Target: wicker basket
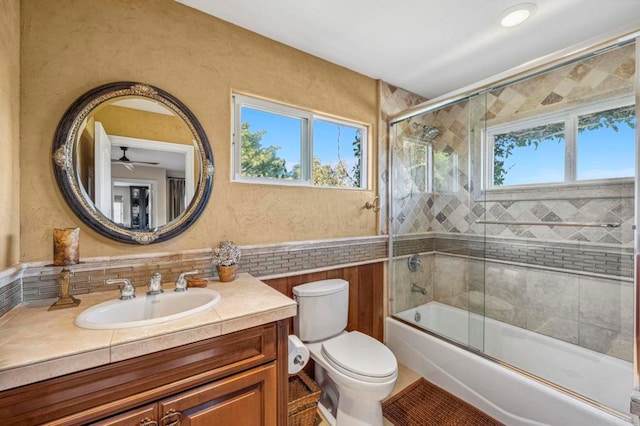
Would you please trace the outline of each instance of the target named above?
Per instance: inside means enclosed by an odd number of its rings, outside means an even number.
[[[315,422],[317,407],[317,402],[320,396],[320,390],[313,380],[308,377],[303,371],[289,377],[288,387],[289,391],[288,406],[288,426],[313,426]]]

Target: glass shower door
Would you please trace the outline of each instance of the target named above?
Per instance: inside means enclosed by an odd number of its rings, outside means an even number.
[[[486,125],[484,151],[476,155],[483,161],[485,212],[482,223],[485,227],[485,325],[484,354],[589,400],[605,408],[627,414],[632,383],[634,288],[633,254],[635,201],[635,110],[634,83],[635,45],[628,44],[508,85],[486,93]]]
[[[475,224],[476,219],[483,213],[481,203],[473,199],[472,188],[481,186],[473,181],[472,168],[479,166],[471,161],[470,141],[474,132],[479,134],[478,124],[472,124],[472,116],[482,121],[484,115],[478,111],[478,105],[483,106],[478,99],[465,99],[395,124],[391,133],[391,235],[393,256],[392,271],[393,298],[391,308],[396,317],[462,345],[481,350],[483,346],[483,303],[484,271],[482,255],[484,245],[481,226]],[[470,232],[480,232],[469,239]]]
[[[391,128],[390,208],[391,212],[391,313],[404,321],[441,336],[551,386],[610,411],[627,414],[633,378],[635,292],[634,243],[636,160],[635,43],[629,43],[553,68],[548,71],[438,107],[394,124]]]

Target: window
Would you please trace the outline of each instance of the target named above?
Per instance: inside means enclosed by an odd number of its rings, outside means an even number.
[[[441,193],[456,192],[458,191],[458,155],[451,151],[446,150],[442,151],[432,150],[432,174],[431,178],[433,191]]]
[[[459,174],[458,155],[450,148],[441,151],[434,148],[433,144],[416,138],[404,137],[400,158],[404,158],[399,178],[408,184],[407,190],[411,192],[426,193],[450,193],[459,191]]]
[[[234,95],[233,180],[245,182],[286,184],[348,188],[366,188],[366,158],[367,134],[365,126],[316,114],[311,112],[241,95]]]
[[[543,116],[504,125],[487,128],[488,144],[487,154],[490,188],[533,184],[566,183],[579,181],[631,177],[635,176],[635,107],[632,95]]]
[[[635,134],[633,130],[636,124],[635,105],[621,107],[579,116],[578,123],[576,173],[578,180],[627,177],[635,176]]]

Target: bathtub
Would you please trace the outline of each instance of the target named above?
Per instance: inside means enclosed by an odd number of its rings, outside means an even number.
[[[470,403],[509,426],[555,425],[570,426],[630,425],[628,421],[517,372],[496,362],[454,345],[389,316],[386,320],[387,344],[400,362],[437,385]],[[633,367],[630,363],[517,327],[436,302],[430,303],[395,314],[398,318],[422,328],[429,329],[480,350],[483,344],[485,354],[599,402],[622,413],[628,413],[633,380]],[[484,321],[484,343],[482,330]]]

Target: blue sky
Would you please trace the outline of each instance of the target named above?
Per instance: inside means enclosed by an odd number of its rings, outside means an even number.
[[[578,136],[577,180],[631,176],[635,175],[635,130],[621,122],[618,133],[608,128],[582,132]],[[505,160],[505,169],[509,169],[505,177],[504,185],[514,185],[532,183],[551,183],[564,181],[564,160],[565,140],[542,142],[535,151],[532,147],[514,150],[512,155]],[[250,131],[267,130],[262,139],[262,147],[279,146],[278,156],[286,160],[287,171],[300,162],[300,133],[301,119],[273,114],[245,107],[242,112],[243,122],[250,122]],[[314,124],[314,154],[320,158],[321,162],[335,164],[338,157],[337,124],[316,120]],[[342,124],[340,128],[340,156],[351,168],[355,162],[352,145],[357,129]]]
[[[267,130],[262,139],[262,147],[279,146],[278,156],[285,159],[287,170],[291,170],[295,164],[300,164],[300,149],[301,119],[276,115],[245,107],[242,111],[242,121],[250,123],[249,131]],[[336,124],[315,119],[314,126],[314,155],[318,156],[322,163],[330,163],[335,165],[338,157],[338,128]],[[352,143],[355,137],[357,129],[344,125],[339,126],[340,134],[340,157],[347,162],[350,169],[354,163]]]
[[[635,130],[621,122],[618,133],[608,128],[603,128],[591,131],[584,131],[578,135],[577,179],[582,180],[631,176],[635,176]],[[505,177],[504,185],[514,185],[532,183],[564,182],[564,140],[544,141],[535,151],[533,148],[515,149],[512,155],[505,160],[505,169],[509,169]],[[508,168],[515,164],[513,168]]]

